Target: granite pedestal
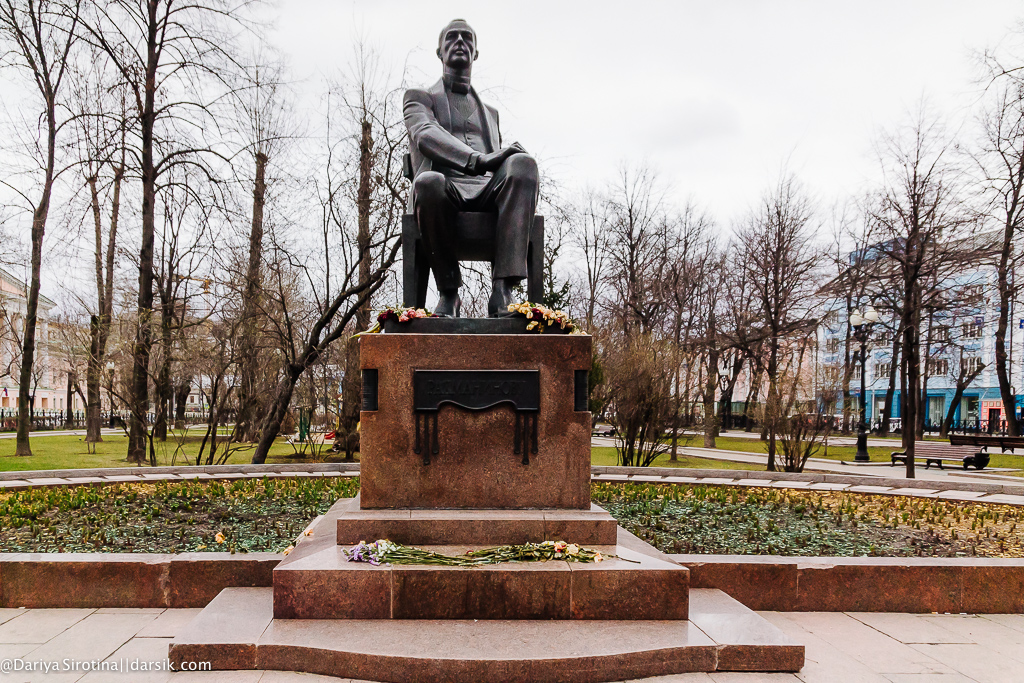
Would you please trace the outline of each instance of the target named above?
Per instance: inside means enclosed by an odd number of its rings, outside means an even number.
[[[792,671],[803,666],[803,649],[751,611],[716,590],[701,596],[704,612],[692,613],[688,569],[617,526],[613,517],[590,501],[590,416],[586,403],[587,371],[591,364],[591,338],[584,335],[450,334],[487,327],[416,320],[420,333],[370,335],[360,339],[364,392],[361,416],[361,493],[357,498],[339,502],[298,540],[294,551],[274,569],[273,590],[226,589],[198,616],[194,627],[170,646],[171,662],[211,661],[215,668],[284,669],[379,681],[609,681],[673,673],[737,670]],[[472,568],[428,565],[377,566],[346,561],[344,547],[382,538],[447,554],[460,554],[489,546],[560,540],[596,549],[608,558],[600,563],[547,562],[507,563]],[[240,625],[227,639],[220,625]]]

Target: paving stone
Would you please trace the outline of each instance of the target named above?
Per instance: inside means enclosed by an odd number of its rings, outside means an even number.
[[[972,644],[920,644],[908,646],[928,657],[941,662],[951,669],[977,681],[988,683],[1020,683],[1022,666],[1024,666],[1024,657],[1015,659],[1005,655],[998,655],[993,651],[980,645]]]
[[[867,485],[855,485],[857,486],[852,486],[847,489],[848,491],[865,493],[878,494],[887,493],[891,491],[892,487]]]
[[[922,615],[898,613],[854,613],[848,615],[904,644],[971,643],[978,642],[972,638],[963,635],[959,635]]]
[[[0,608],[0,625],[14,618],[25,614],[26,610],[23,608]]]
[[[157,615],[142,613],[98,614],[94,613],[77,622],[32,652],[31,658],[41,660],[62,660],[66,658],[81,661],[106,658],[131,639],[147,625],[155,619]],[[51,610],[39,610],[47,612]]]
[[[808,488],[818,490],[828,490],[833,491],[846,490],[852,485],[846,484],[823,482],[816,482],[811,484]]]
[[[661,476],[641,475],[631,475],[630,478],[631,481],[644,482],[662,482],[665,478]]]
[[[799,680],[808,683],[888,683],[884,677],[873,671],[864,664],[838,648],[831,642],[808,631],[789,618],[793,613],[759,612],[760,615],[772,623],[795,641],[805,644],[805,664],[798,676]]]
[[[909,645],[905,645],[847,615],[839,613],[787,613],[786,618],[796,623],[809,632],[826,640],[839,650],[862,663],[867,668],[878,674],[889,673],[947,673],[953,670]]]
[[[979,500],[986,502],[990,502],[1017,505],[1024,505],[1024,496],[1019,495],[999,494],[990,494]]]
[[[201,608],[179,608],[164,610],[161,614],[138,633],[138,637],[155,638],[174,638],[201,612]]]
[[[90,609],[48,609],[46,610],[25,610],[23,614],[0,625],[0,643],[45,643],[92,614],[94,610]]]
[[[333,677],[292,672],[278,671],[266,671],[259,680],[259,683],[361,683],[350,679],[341,679]]]
[[[104,480],[112,482],[135,482],[140,481],[140,477],[136,475],[104,475],[103,478]]]
[[[805,481],[799,481],[783,480],[781,481],[775,481],[771,483],[771,486],[777,488],[808,488],[813,482]]]
[[[663,481],[671,483],[688,483],[697,482],[699,478],[679,475],[669,475],[664,477]]]
[[[147,614],[158,615],[165,611],[166,608],[160,607],[140,607],[138,608],[99,608],[95,610],[95,614]]]
[[[773,485],[773,480],[764,479],[739,479],[735,481],[736,485],[759,487],[765,487]]]
[[[1024,632],[1014,630],[982,616],[966,615],[921,615],[920,619],[951,634],[954,638],[947,642],[975,643],[1001,655],[1020,660],[1024,653]]]
[[[735,480],[731,478],[711,477],[699,478],[699,483],[709,485],[728,484],[732,484]]]
[[[918,497],[933,497],[938,493],[938,489],[930,489],[907,487],[905,488],[897,488],[892,490],[891,493]]]
[[[136,638],[129,640],[103,661],[111,663],[115,662],[125,670],[91,671],[80,679],[80,683],[115,683],[121,681],[133,683],[164,683],[171,679],[173,672],[167,669],[167,655],[170,638]],[[157,670],[144,670],[152,667]]]
[[[28,484],[35,486],[65,485],[69,483],[68,479],[47,477],[48,478],[33,478],[27,479]]]
[[[8,480],[0,481],[0,488],[17,488],[26,487],[30,485],[28,481],[24,480],[14,479],[12,480]]]
[[[1024,615],[1014,614],[985,614],[980,617],[993,622],[1010,629],[1024,633]]]
[[[716,672],[707,675],[713,683],[800,683],[800,678],[794,674],[774,673],[747,672]]]
[[[251,670],[239,670],[233,671],[185,672],[175,672],[168,680],[172,683],[259,683],[264,672]],[[347,683],[340,679],[330,679],[339,683]]]
[[[884,677],[892,683],[977,683],[974,679],[968,678],[958,673],[950,674],[888,674]]]
[[[955,490],[945,490],[938,493],[936,497],[941,499],[962,500],[971,500],[979,498],[986,495],[986,492]]]

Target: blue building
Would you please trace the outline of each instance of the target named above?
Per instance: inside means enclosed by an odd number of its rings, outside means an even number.
[[[922,373],[927,382],[926,400],[924,405],[926,429],[938,430],[956,396],[957,379],[962,370],[967,377],[980,366],[985,366],[966,387],[955,406],[954,423],[988,431],[999,431],[1009,408],[1024,417],[1024,306],[1011,307],[1011,324],[1007,336],[1009,376],[1016,398],[1016,406],[1003,406],[995,366],[995,331],[998,320],[998,299],[995,292],[995,271],[990,268],[980,268],[950,283],[951,290],[955,290],[958,303],[955,309],[938,311],[922,322],[921,341]],[[884,412],[885,398],[894,372],[895,378],[890,427],[897,428],[901,417],[901,385],[898,360],[893,362],[893,326],[882,312],[882,319],[871,328],[866,367],[867,419],[876,428]],[[846,340],[851,333],[847,321],[847,312],[844,305],[832,308],[824,318],[818,332],[820,385],[839,389],[846,369]],[[850,411],[859,411],[860,365],[854,354],[860,343],[850,338],[850,390],[854,397]]]

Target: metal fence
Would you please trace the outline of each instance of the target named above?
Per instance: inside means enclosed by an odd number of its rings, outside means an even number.
[[[86,416],[85,411],[40,410],[31,412],[31,431],[38,431],[74,429],[86,429]],[[130,413],[126,411],[103,411],[101,415],[101,423],[104,428],[124,428],[128,423]],[[0,432],[17,430],[18,411],[10,409],[0,409]],[[206,423],[208,416],[204,413],[188,411],[184,416],[186,424]],[[155,413],[150,412],[146,415],[148,423],[152,425],[156,418]]]

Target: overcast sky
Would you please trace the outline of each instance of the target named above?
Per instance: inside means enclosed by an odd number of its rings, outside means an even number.
[[[976,99],[974,52],[1000,43],[1024,15],[1024,4],[1007,0],[861,0],[857,2],[560,1],[467,2],[427,0],[277,0],[271,39],[290,62],[293,76],[311,82],[350,61],[354,37],[364,35],[399,73],[407,62],[411,83],[427,85],[441,75],[435,51],[439,31],[451,18],[465,17],[477,31],[480,53],[472,78],[482,97],[500,109],[504,140],[518,140],[542,161],[541,170],[571,186],[608,182],[623,161],[647,161],[659,171],[677,200],[693,197],[726,225],[743,214],[787,164],[825,205],[870,185],[879,175],[874,143],[880,129],[899,123],[925,96],[934,110],[962,122]]]

